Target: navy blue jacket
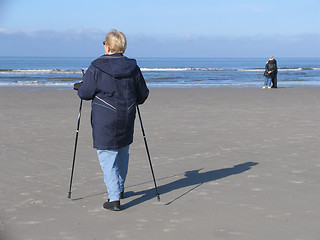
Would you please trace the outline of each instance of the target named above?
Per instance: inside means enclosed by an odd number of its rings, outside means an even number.
[[[134,124],[136,113],[136,104],[142,104],[147,99],[149,92],[142,74],[135,60],[126,57],[119,53],[109,55],[104,55],[93,61],[87,70],[84,76],[84,80],[78,90],[78,94],[81,99],[88,100],[92,100],[91,120],[93,141],[93,147],[99,150],[115,150],[133,143]]]

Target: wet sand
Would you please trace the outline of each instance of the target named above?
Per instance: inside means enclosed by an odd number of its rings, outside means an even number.
[[[161,201],[157,201],[139,124],[136,120],[135,139],[130,149],[130,164],[126,187],[125,199],[121,201],[123,210],[119,212],[107,211],[101,207],[107,197],[101,169],[98,162],[96,152],[92,147],[90,120],[90,103],[84,101],[71,199],[67,198],[68,194],[78,109],[80,101],[75,92],[69,89],[38,88],[0,88],[1,154],[0,183],[0,239],[86,239],[154,239],[234,239],[287,240],[300,239],[311,240],[318,239],[320,234],[320,158],[320,88],[282,88],[267,90],[249,88],[245,89],[151,89],[150,98],[140,108],[159,190]]]

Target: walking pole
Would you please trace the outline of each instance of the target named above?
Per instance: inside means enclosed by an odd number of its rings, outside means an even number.
[[[137,109],[140,122],[140,126],[141,126],[142,133],[144,140],[145,145],[148,158],[150,166],[153,179],[155,187],[156,193],[156,194],[158,201],[160,201],[160,197],[157,186],[154,173],[152,165],[149,151],[146,138],[142,122],[142,120],[140,112],[138,105],[137,104]]]
[[[77,125],[75,141],[74,151],[73,158],[71,174],[70,181],[70,185],[68,194],[68,198],[71,198],[71,193],[72,183],[74,171],[75,161],[77,146],[79,132],[80,124],[81,113],[82,105],[83,100],[81,98],[80,103],[78,116]],[[82,68],[82,73],[84,76],[84,71]]]

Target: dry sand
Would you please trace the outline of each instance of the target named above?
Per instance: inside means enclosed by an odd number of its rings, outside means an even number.
[[[166,239],[287,240],[301,239],[310,240],[320,239],[320,126],[320,88],[282,88],[269,90],[255,89],[152,89],[149,100],[140,108],[162,201],[157,202],[140,128],[136,121],[135,141],[130,148],[131,157],[126,187],[126,199],[122,200],[123,211],[117,212],[107,211],[101,207],[107,196],[102,174],[95,151],[92,147],[90,120],[90,102],[85,102],[83,107],[72,194],[72,199],[67,199],[79,102],[75,92],[69,89],[0,88],[1,141],[0,196],[0,240],[93,239],[128,239],[151,240]]]

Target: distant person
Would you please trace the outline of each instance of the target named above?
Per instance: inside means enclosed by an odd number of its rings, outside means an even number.
[[[272,83],[272,88],[277,88],[277,74],[278,70],[277,67],[277,63],[273,56],[271,56],[267,62],[266,61],[264,76],[266,77],[264,87],[262,88],[266,88],[266,84],[268,84],[268,88],[271,88],[270,83],[270,79]]]
[[[124,190],[124,185],[127,175],[129,156],[129,145],[133,142],[134,124],[136,113],[136,105],[144,103],[150,93],[140,69],[137,65],[136,60],[127,58],[123,55],[126,49],[127,44],[125,34],[114,30],[106,34],[105,42],[103,42],[105,54],[92,62],[86,72],[82,83],[76,83],[74,87],[77,91],[80,98],[86,100],[92,100],[91,109],[91,119],[93,142],[93,147],[96,148],[101,167],[104,174],[104,181],[106,185],[109,198],[102,206],[106,209],[116,211],[120,210],[120,198],[123,198]]]
[[[271,89],[271,79],[272,79],[268,73],[267,70],[264,72],[265,79],[264,77],[264,87],[263,85],[262,89],[267,89],[265,88]]]

